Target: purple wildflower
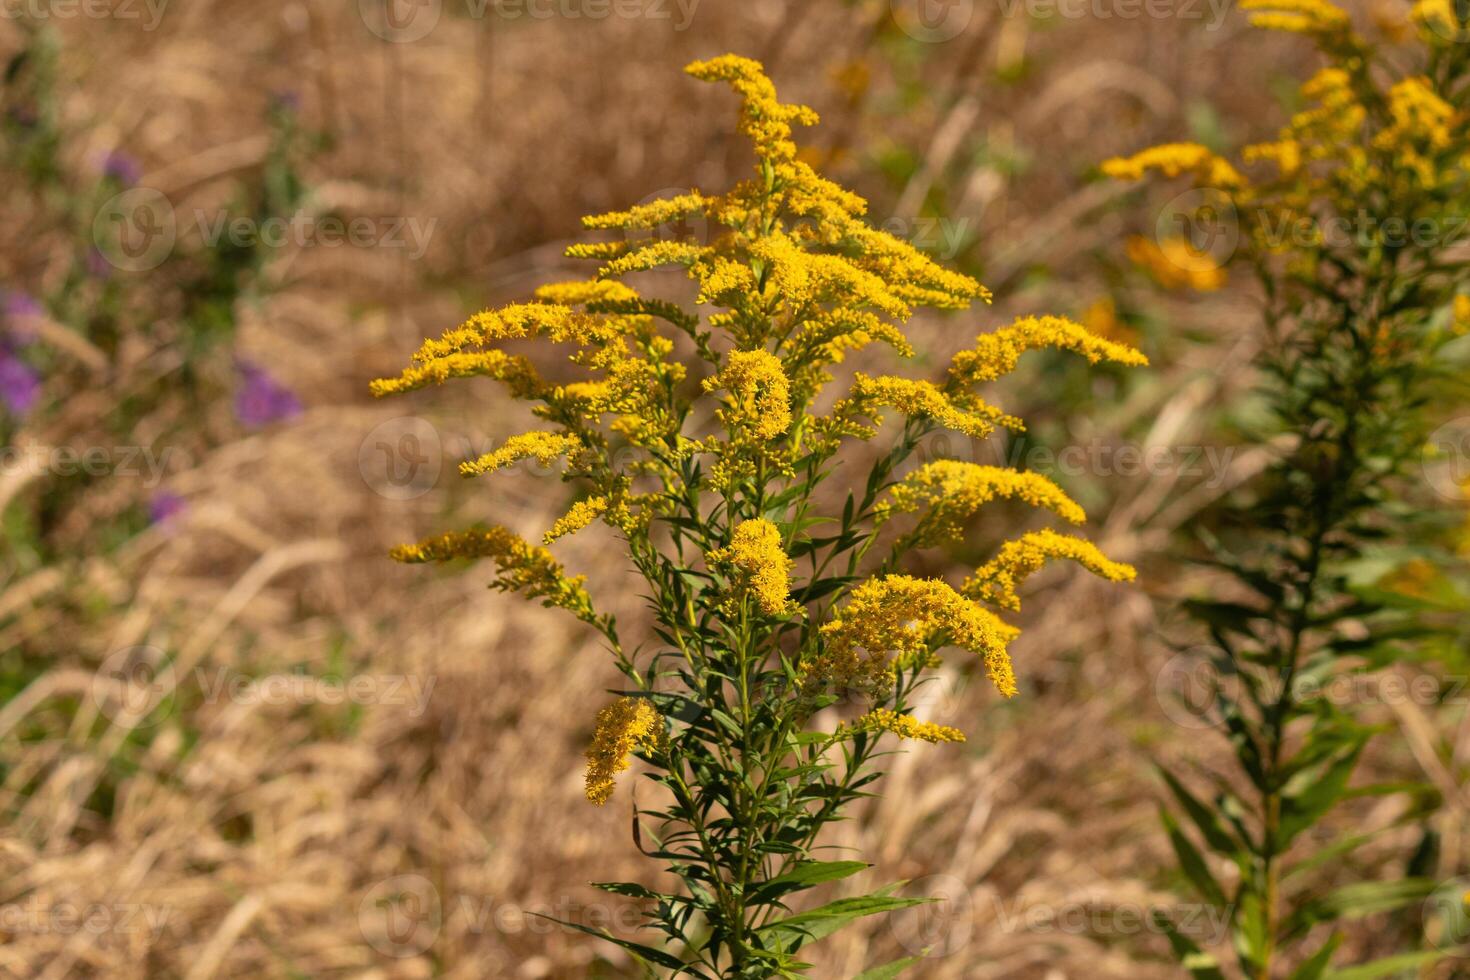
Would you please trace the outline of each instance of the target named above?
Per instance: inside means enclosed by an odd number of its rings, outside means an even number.
[[[0,307],[6,319],[11,319],[32,316],[39,316],[43,314],[43,307],[35,298],[26,293],[18,291],[6,291],[0,294],[4,297]]]
[[[0,348],[0,400],[11,414],[18,417],[24,415],[34,406],[40,395],[40,378],[33,369],[7,350]]]
[[[103,160],[102,171],[104,176],[112,179],[125,186],[134,186],[141,176],[141,168],[135,159],[128,155],[119,151],[113,151]]]
[[[299,112],[301,105],[301,98],[299,92],[292,90],[281,90],[273,93],[271,97],[271,103],[274,108],[282,112],[291,113]]]
[[[0,325],[4,326],[5,332],[13,341],[23,344],[33,342],[36,334],[31,320],[44,315],[43,306],[31,296],[23,292],[15,291],[0,291]]]
[[[239,367],[243,383],[236,396],[235,409],[238,418],[246,427],[256,428],[298,415],[302,409],[301,403],[295,394],[257,366],[241,363]]]
[[[151,523],[155,525],[163,525],[171,522],[187,509],[187,503],[181,495],[168,490],[160,490],[151,497],[148,510]]]

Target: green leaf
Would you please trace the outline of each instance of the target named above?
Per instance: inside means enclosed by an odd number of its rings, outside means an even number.
[[[1300,934],[1319,922],[1331,922],[1346,918],[1358,918],[1378,912],[1391,910],[1421,901],[1433,893],[1438,883],[1426,878],[1411,878],[1391,881],[1361,883],[1345,886],[1305,904],[1294,912],[1283,931],[1288,936]]]
[[[929,903],[935,899],[923,898],[904,898],[879,894],[853,898],[841,899],[812,910],[794,915],[762,927],[758,932],[789,944],[790,950],[795,950],[808,941],[823,938],[858,918]]]
[[[921,961],[923,956],[910,957],[870,969],[856,976],[852,980],[891,980],[899,975],[908,967]]]
[[[1201,950],[1198,945],[1178,931],[1172,921],[1163,912],[1155,912],[1153,917],[1156,926],[1164,931],[1170,943],[1176,958],[1194,980],[1227,980],[1219,968],[1218,962],[1212,955]]]
[[[1448,954],[1438,951],[1424,951],[1393,956],[1343,970],[1331,972],[1325,975],[1325,980],[1370,980],[1395,974],[1426,964],[1437,963],[1449,958]]]
[[[1240,845],[1219,822],[1214,813],[1189,791],[1179,780],[1166,770],[1159,766],[1159,772],[1173,794],[1210,847],[1223,856],[1238,858]]]
[[[534,916],[558,923],[612,943],[621,947],[641,958],[671,969],[684,970],[687,966],[683,961],[664,951],[613,936],[605,931],[539,913],[531,912]]]
[[[1161,809],[1160,816],[1179,862],[1181,869],[1204,897],[1215,906],[1225,906],[1228,902],[1224,892],[1202,856],[1194,845],[1181,831],[1178,824],[1168,812]]]
[[[753,890],[747,905],[759,902],[768,902],[783,895],[808,888],[821,883],[843,879],[867,869],[871,865],[861,861],[802,861],[790,870],[761,884]]]
[[[1342,936],[1338,933],[1334,932],[1319,950],[1311,957],[1290,974],[1288,980],[1319,980],[1328,966],[1332,955],[1340,943]]]
[[[1284,850],[1297,835],[1312,825],[1342,798],[1363,746],[1361,740],[1325,769],[1318,778],[1313,779],[1296,795],[1283,797],[1281,822],[1277,832],[1278,850]]]

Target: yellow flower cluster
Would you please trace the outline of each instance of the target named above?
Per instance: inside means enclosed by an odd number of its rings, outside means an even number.
[[[1470,295],[1462,294],[1457,294],[1453,301],[1453,324],[1452,328],[1456,334],[1470,333]]]
[[[1226,283],[1227,272],[1217,264],[1210,252],[1196,249],[1185,238],[1167,238],[1160,244],[1146,236],[1131,236],[1127,243],[1125,251],[1131,260],[1148,271],[1158,284],[1167,289],[1185,288],[1203,292],[1218,290]]]
[[[615,777],[630,767],[629,756],[637,749],[657,751],[663,742],[665,734],[662,717],[646,698],[624,697],[602,709],[597,716],[593,741],[587,752],[587,762],[585,778],[586,796],[589,801],[600,806],[609,801],[615,789]]]
[[[1393,124],[1376,134],[1374,147],[1390,153],[1401,167],[1412,172],[1423,186],[1431,187],[1436,184],[1439,172],[1436,156],[1452,144],[1451,128],[1456,118],[1455,109],[1437,94],[1430,80],[1424,77],[1409,77],[1394,83],[1388,94],[1388,108]]]
[[[609,500],[602,496],[594,496],[574,503],[567,513],[556,521],[544,536],[544,543],[549,544],[562,537],[584,529],[599,517],[608,512]]]
[[[885,522],[896,514],[922,512],[916,537],[922,546],[959,538],[966,523],[986,504],[998,499],[1018,499],[1032,506],[1049,510],[1071,523],[1079,524],[1087,519],[1083,509],[1052,481],[1041,474],[954,460],[938,460],[911,472],[888,491],[886,498],[877,508],[876,521]]]
[[[856,421],[860,418],[876,419],[879,409],[891,408],[908,417],[930,419],[947,428],[978,438],[983,438],[993,433],[998,425],[1017,430],[1023,429],[1022,422],[972,396],[967,399],[968,405],[948,395],[932,382],[890,376],[872,377],[858,372],[854,378],[849,395],[834,405],[831,413],[823,422],[823,427],[833,433],[869,438],[877,433],[876,427]]]
[[[460,559],[489,558],[496,563],[499,575],[495,585],[505,590],[523,592],[530,598],[542,598],[545,604],[565,609],[588,621],[593,618],[591,600],[584,586],[584,576],[567,577],[561,565],[543,548],[532,545],[503,527],[493,526],[488,528],[446,533],[428,538],[416,544],[396,546],[389,554],[392,559],[405,563],[439,563]]]
[[[907,714],[899,714],[887,708],[877,708],[856,719],[846,727],[852,731],[885,732],[896,735],[902,739],[915,739],[935,743],[953,742],[957,743],[966,741],[964,733],[955,728],[927,722],[922,722]]]
[[[1254,12],[1250,18],[1252,25],[1266,29],[1280,30],[1295,33],[1327,35],[1349,32],[1352,22],[1347,13],[1328,0],[1242,0],[1241,9]]]
[[[804,668],[807,687],[814,690],[825,687],[852,688],[880,697],[892,687],[894,669],[924,666],[932,660],[932,646],[943,641],[981,656],[992,682],[1001,694],[1010,698],[1018,691],[1007,647],[1018,631],[944,582],[901,575],[889,575],[862,583],[854,589],[836,618],[820,627],[825,646]]]
[[[1131,346],[1099,337],[1080,324],[1061,317],[1021,317],[1008,326],[978,336],[974,347],[955,356],[950,371],[950,386],[963,389],[996,379],[1013,370],[1024,352],[1045,348],[1065,350],[1081,355],[1093,364],[1106,360],[1129,366],[1147,366],[1148,358]]]
[[[721,372],[703,383],[706,391],[724,389],[731,395],[730,406],[720,415],[729,426],[745,429],[761,440],[773,439],[785,434],[791,425],[790,384],[779,359],[765,350],[731,351]]]
[[[742,522],[735,528],[730,546],[706,552],[706,561],[712,566],[729,565],[737,572],[739,589],[753,598],[762,612],[773,617],[792,611],[793,605],[789,598],[789,577],[793,562],[784,551],[780,531],[774,524],[764,519],[750,519]]]
[[[1152,147],[1126,158],[1114,158],[1102,163],[1102,173],[1115,179],[1140,180],[1150,171],[1155,170],[1170,178],[1186,173],[1193,175],[1203,185],[1224,188],[1245,187],[1246,181],[1230,163],[1203,146],[1195,143],[1174,143]]]
[[[1022,581],[1042,568],[1048,559],[1070,559],[1095,574],[1110,581],[1132,581],[1137,575],[1130,565],[1111,561],[1091,542],[1079,537],[1060,534],[1049,529],[1026,533],[1019,539],[1006,542],[992,559],[979,569],[962,586],[962,593],[1014,612],[1020,610],[1020,600],[1016,590]]]
[[[1197,144],[1167,144],[1103,164],[1104,172],[1119,179],[1138,179],[1152,169],[1170,177],[1189,173],[1198,186],[1216,188],[1226,196],[1242,226],[1242,241],[1258,258],[1292,250],[1292,274],[1299,279],[1315,277],[1323,252],[1332,250],[1337,228],[1358,226],[1364,199],[1375,200],[1372,213],[1406,221],[1433,206],[1423,193],[1462,185],[1470,153],[1464,134],[1464,114],[1434,73],[1395,78],[1393,71],[1376,71],[1381,61],[1374,46],[1353,33],[1349,14],[1329,0],[1245,0],[1243,8],[1257,12],[1251,21],[1259,26],[1310,34],[1330,62],[1300,87],[1304,108],[1294,114],[1276,139],[1244,147],[1240,156],[1245,165],[1270,164],[1275,170],[1248,181],[1227,163]],[[1224,279],[1211,258],[1181,244],[1153,243],[1140,239],[1129,243],[1129,254],[1164,284],[1212,288]],[[1431,44],[1462,35],[1453,10],[1438,0],[1416,5],[1414,16]],[[1384,236],[1383,247],[1398,250],[1387,238],[1392,233],[1376,224],[1362,228],[1358,236]]]
[[[571,435],[538,431],[534,431],[512,436],[499,449],[483,455],[476,460],[460,463],[460,472],[467,476],[492,472],[525,458],[535,458],[541,466],[546,467],[558,458],[574,453],[582,444],[579,439]]]

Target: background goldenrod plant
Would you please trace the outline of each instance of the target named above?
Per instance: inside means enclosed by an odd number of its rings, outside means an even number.
[[[742,98],[739,127],[754,147],[755,174],[723,195],[691,192],[583,221],[621,236],[567,250],[601,265],[591,279],[543,286],[532,301],[481,313],[421,347],[401,376],[373,383],[381,396],[469,376],[499,380],[545,424],[460,467],[466,476],[487,474],[528,458],[560,470],[585,492],[535,545],[498,526],[447,533],[394,551],[405,563],[489,558],[497,568],[496,585],[570,612],[602,633],[626,684],[600,713],[586,768],[586,798],[604,805],[636,754],[663,792],[634,803],[635,841],[683,884],[671,892],[625,881],[600,887],[644,900],[657,942],[606,937],[673,975],[744,978],[804,975],[800,949],[854,919],[923,902],[884,890],[811,908],[795,901],[803,891],[865,870],[864,861],[820,859],[822,830],[874,787],[882,736],[961,743],[962,732],[915,715],[915,699],[946,646],[973,654],[1002,696],[1018,693],[1008,646],[1017,633],[996,611],[1018,609],[1020,582],[1052,559],[1069,558],[1104,578],[1127,581],[1135,574],[1082,538],[1043,528],[1005,542],[961,584],[904,573],[911,553],[958,539],[971,519],[993,500],[1016,500],[1078,525],[1083,509],[1046,476],[952,459],[907,466],[923,436],[942,427],[979,439],[1024,426],[976,390],[1012,371],[1026,351],[1050,346],[1123,366],[1147,363],[1141,354],[1060,317],[1026,317],[978,336],[937,381],[857,373],[838,383],[833,369],[852,351],[880,342],[904,358],[916,354],[900,327],[918,306],[962,311],[989,292],[864,220],[865,201],[818,174],[797,151],[792,127],[817,122],[811,108],[781,103],[758,62],[729,55],[688,66],[695,78],[728,83]],[[617,529],[646,585],[654,635],[630,643],[545,547],[598,521]],[[681,266],[697,286],[694,307],[643,296],[629,281],[637,272]],[[523,339],[568,346],[575,374],[552,376],[507,346]],[[865,474],[844,465],[849,440],[892,439]],[[711,233],[651,239],[648,230],[695,218]],[[895,976],[910,959],[877,968],[873,976]]]
[[[1419,42],[1404,49],[1372,44],[1354,31],[1349,14],[1326,0],[1247,0],[1256,26],[1309,36],[1327,63],[1300,88],[1299,109],[1275,139],[1245,147],[1237,164],[1196,143],[1166,144],[1104,165],[1114,178],[1187,175],[1209,193],[1184,268],[1212,264],[1201,233],[1239,234],[1238,260],[1256,272],[1264,297],[1260,354],[1265,406],[1248,435],[1272,454],[1266,470],[1231,493],[1196,532],[1212,564],[1232,580],[1186,605],[1211,636],[1217,683],[1207,708],[1234,750],[1236,770],[1163,774],[1181,815],[1163,818],[1181,870],[1206,902],[1229,913],[1235,969],[1176,932],[1171,938],[1184,966],[1197,978],[1248,977],[1394,976],[1446,958],[1455,940],[1425,947],[1416,922],[1393,926],[1394,956],[1333,973],[1343,920],[1417,906],[1436,889],[1435,835],[1426,831],[1399,852],[1394,876],[1364,881],[1349,872],[1356,852],[1396,826],[1414,828],[1434,809],[1437,791],[1428,785],[1352,785],[1366,742],[1381,729],[1366,722],[1355,698],[1327,696],[1402,659],[1440,652],[1456,628],[1434,596],[1371,588],[1387,557],[1416,554],[1451,560],[1444,518],[1417,478],[1425,439],[1451,398],[1464,400],[1463,292],[1470,280],[1460,238],[1470,201],[1470,145],[1466,125],[1470,54],[1462,7],[1421,1],[1412,15]],[[1393,821],[1376,832],[1323,832],[1323,817],[1346,799],[1401,793]]]

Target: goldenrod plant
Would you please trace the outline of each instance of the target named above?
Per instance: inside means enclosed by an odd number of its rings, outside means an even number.
[[[1238,228],[1237,262],[1257,274],[1264,298],[1259,366],[1268,410],[1253,437],[1273,454],[1266,470],[1225,499],[1202,538],[1210,564],[1228,574],[1234,585],[1187,606],[1210,634],[1219,684],[1208,713],[1233,748],[1235,771],[1206,772],[1214,796],[1191,791],[1192,775],[1165,773],[1180,816],[1164,816],[1181,871],[1206,902],[1227,912],[1233,933],[1233,965],[1176,932],[1171,939],[1191,976],[1253,978],[1399,975],[1445,955],[1405,931],[1389,958],[1334,974],[1341,920],[1418,905],[1435,887],[1432,838],[1404,849],[1389,880],[1362,881],[1342,872],[1372,835],[1360,828],[1335,837],[1323,819],[1346,799],[1401,792],[1397,826],[1412,829],[1435,800],[1417,787],[1352,785],[1356,765],[1374,731],[1353,699],[1318,696],[1414,652],[1427,628],[1421,611],[1386,603],[1357,587],[1365,555],[1414,534],[1427,509],[1415,505],[1421,449],[1433,424],[1433,393],[1448,381],[1468,273],[1458,238],[1470,200],[1470,132],[1465,128],[1470,56],[1463,6],[1426,0],[1414,7],[1411,44],[1391,46],[1360,36],[1347,13],[1326,0],[1245,0],[1256,26],[1306,35],[1326,62],[1301,88],[1299,108],[1275,140],[1245,147],[1235,163],[1196,143],[1171,144],[1105,163],[1105,173],[1130,181],[1155,171],[1208,188],[1218,233]]]
[[[924,436],[944,427],[981,438],[1023,426],[976,390],[1012,370],[1029,349],[1052,347],[1123,366],[1147,363],[1137,350],[1099,338],[1064,318],[1029,317],[981,334],[938,381],[860,372],[844,378],[840,396],[818,401],[846,354],[879,342],[906,359],[916,354],[901,327],[919,307],[958,312],[990,296],[975,280],[942,268],[908,243],[864,223],[865,201],[822,177],[798,154],[792,127],[818,121],[809,107],[781,103],[759,62],[728,55],[688,66],[695,79],[728,83],[741,98],[739,129],[754,147],[755,174],[720,196],[695,191],[585,220],[586,228],[621,232],[611,240],[573,245],[567,254],[599,263],[590,279],[541,287],[532,301],[481,313],[423,345],[401,376],[373,383],[376,395],[404,392],[462,377],[492,377],[545,423],[461,467],[466,476],[491,473],[521,459],[556,467],[583,492],[537,545],[499,526],[452,532],[394,551],[405,563],[487,558],[498,568],[495,585],[565,610],[600,631],[624,682],[598,716],[586,768],[586,797],[606,805],[635,755],[662,790],[633,802],[636,843],[683,883],[668,893],[626,881],[599,886],[646,902],[657,941],[637,942],[591,929],[671,976],[745,978],[806,975],[801,948],[856,918],[920,903],[889,888],[812,907],[795,902],[803,891],[864,871],[863,861],[819,859],[822,830],[873,791],[883,736],[955,744],[963,733],[914,714],[914,697],[948,646],[975,657],[1003,697],[1019,691],[1007,647],[1018,632],[997,613],[1018,608],[1020,582],[1052,558],[1067,558],[1113,581],[1135,576],[1081,537],[1037,529],[1005,543],[963,583],[905,575],[902,562],[914,550],[955,541],[987,503],[1020,501],[1078,525],[1085,514],[1059,486],[1039,475],[949,459],[907,466]],[[632,644],[545,546],[596,521],[615,529],[647,586],[653,633]],[[698,287],[694,310],[639,293],[627,278],[662,266],[683,269]],[[548,381],[532,360],[501,345],[526,338],[566,346],[580,380]],[[865,474],[852,472],[852,440],[893,439]],[[673,223],[709,227],[709,236],[649,237],[649,230]],[[868,974],[895,977],[909,959]]]

